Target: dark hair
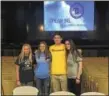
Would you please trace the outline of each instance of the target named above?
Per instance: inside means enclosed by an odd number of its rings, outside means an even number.
[[[41,51],[40,50],[40,44],[44,44],[45,45],[45,49],[44,53],[45,55],[45,59],[48,59],[50,56],[49,49],[48,51],[48,46],[45,41],[44,41],[40,42],[40,43],[38,47],[38,52],[37,50],[38,54],[38,58],[40,58]]]
[[[55,37],[57,35],[61,37],[62,39],[62,37],[59,32],[57,33],[58,32],[54,33],[53,37]]]
[[[82,57],[81,53],[77,50],[75,43],[74,44],[73,40],[69,39],[71,40],[65,40],[68,41],[70,44],[70,48],[71,46],[70,50],[67,50],[66,48],[67,55],[68,57],[69,52],[71,52],[73,57],[74,57],[75,60],[77,57]]]

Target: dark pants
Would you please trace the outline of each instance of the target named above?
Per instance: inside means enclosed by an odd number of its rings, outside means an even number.
[[[49,85],[50,81],[49,83],[49,78],[42,79],[36,78],[36,87],[39,91],[39,95],[42,96],[46,96],[47,95],[48,96],[49,94],[49,87],[50,83]]]
[[[33,81],[26,83],[21,83],[21,86],[33,86]]]
[[[68,90],[73,93],[77,96],[80,96],[81,92],[81,79],[79,84],[76,84],[76,79],[69,79],[68,77]]]

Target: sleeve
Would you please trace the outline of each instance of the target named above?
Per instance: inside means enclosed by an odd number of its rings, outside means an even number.
[[[51,55],[49,51],[48,58],[47,56],[46,60],[49,64],[51,61]]]
[[[15,62],[15,64],[20,66],[19,58],[17,58]]]
[[[79,62],[83,61],[82,60],[82,56],[77,55],[76,61]],[[79,54],[81,54],[80,51],[79,52],[78,50]],[[76,52],[76,51],[75,50],[75,52]]]
[[[82,57],[77,57],[77,62],[81,62],[82,61]]]
[[[38,63],[42,61],[39,57],[38,59],[38,51],[35,51],[35,59],[36,63]]]

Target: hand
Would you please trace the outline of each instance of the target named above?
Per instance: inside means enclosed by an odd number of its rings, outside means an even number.
[[[51,60],[48,58],[45,60],[48,62]]]
[[[17,81],[17,86],[20,86],[21,85],[20,81]]]
[[[79,84],[80,82],[80,80],[78,79],[76,79],[76,84]]]

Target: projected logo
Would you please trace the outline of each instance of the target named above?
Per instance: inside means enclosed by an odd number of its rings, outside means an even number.
[[[70,9],[70,13],[73,18],[77,19],[83,16],[84,12],[84,10],[83,6],[79,3],[74,3],[76,4],[71,5]]]

